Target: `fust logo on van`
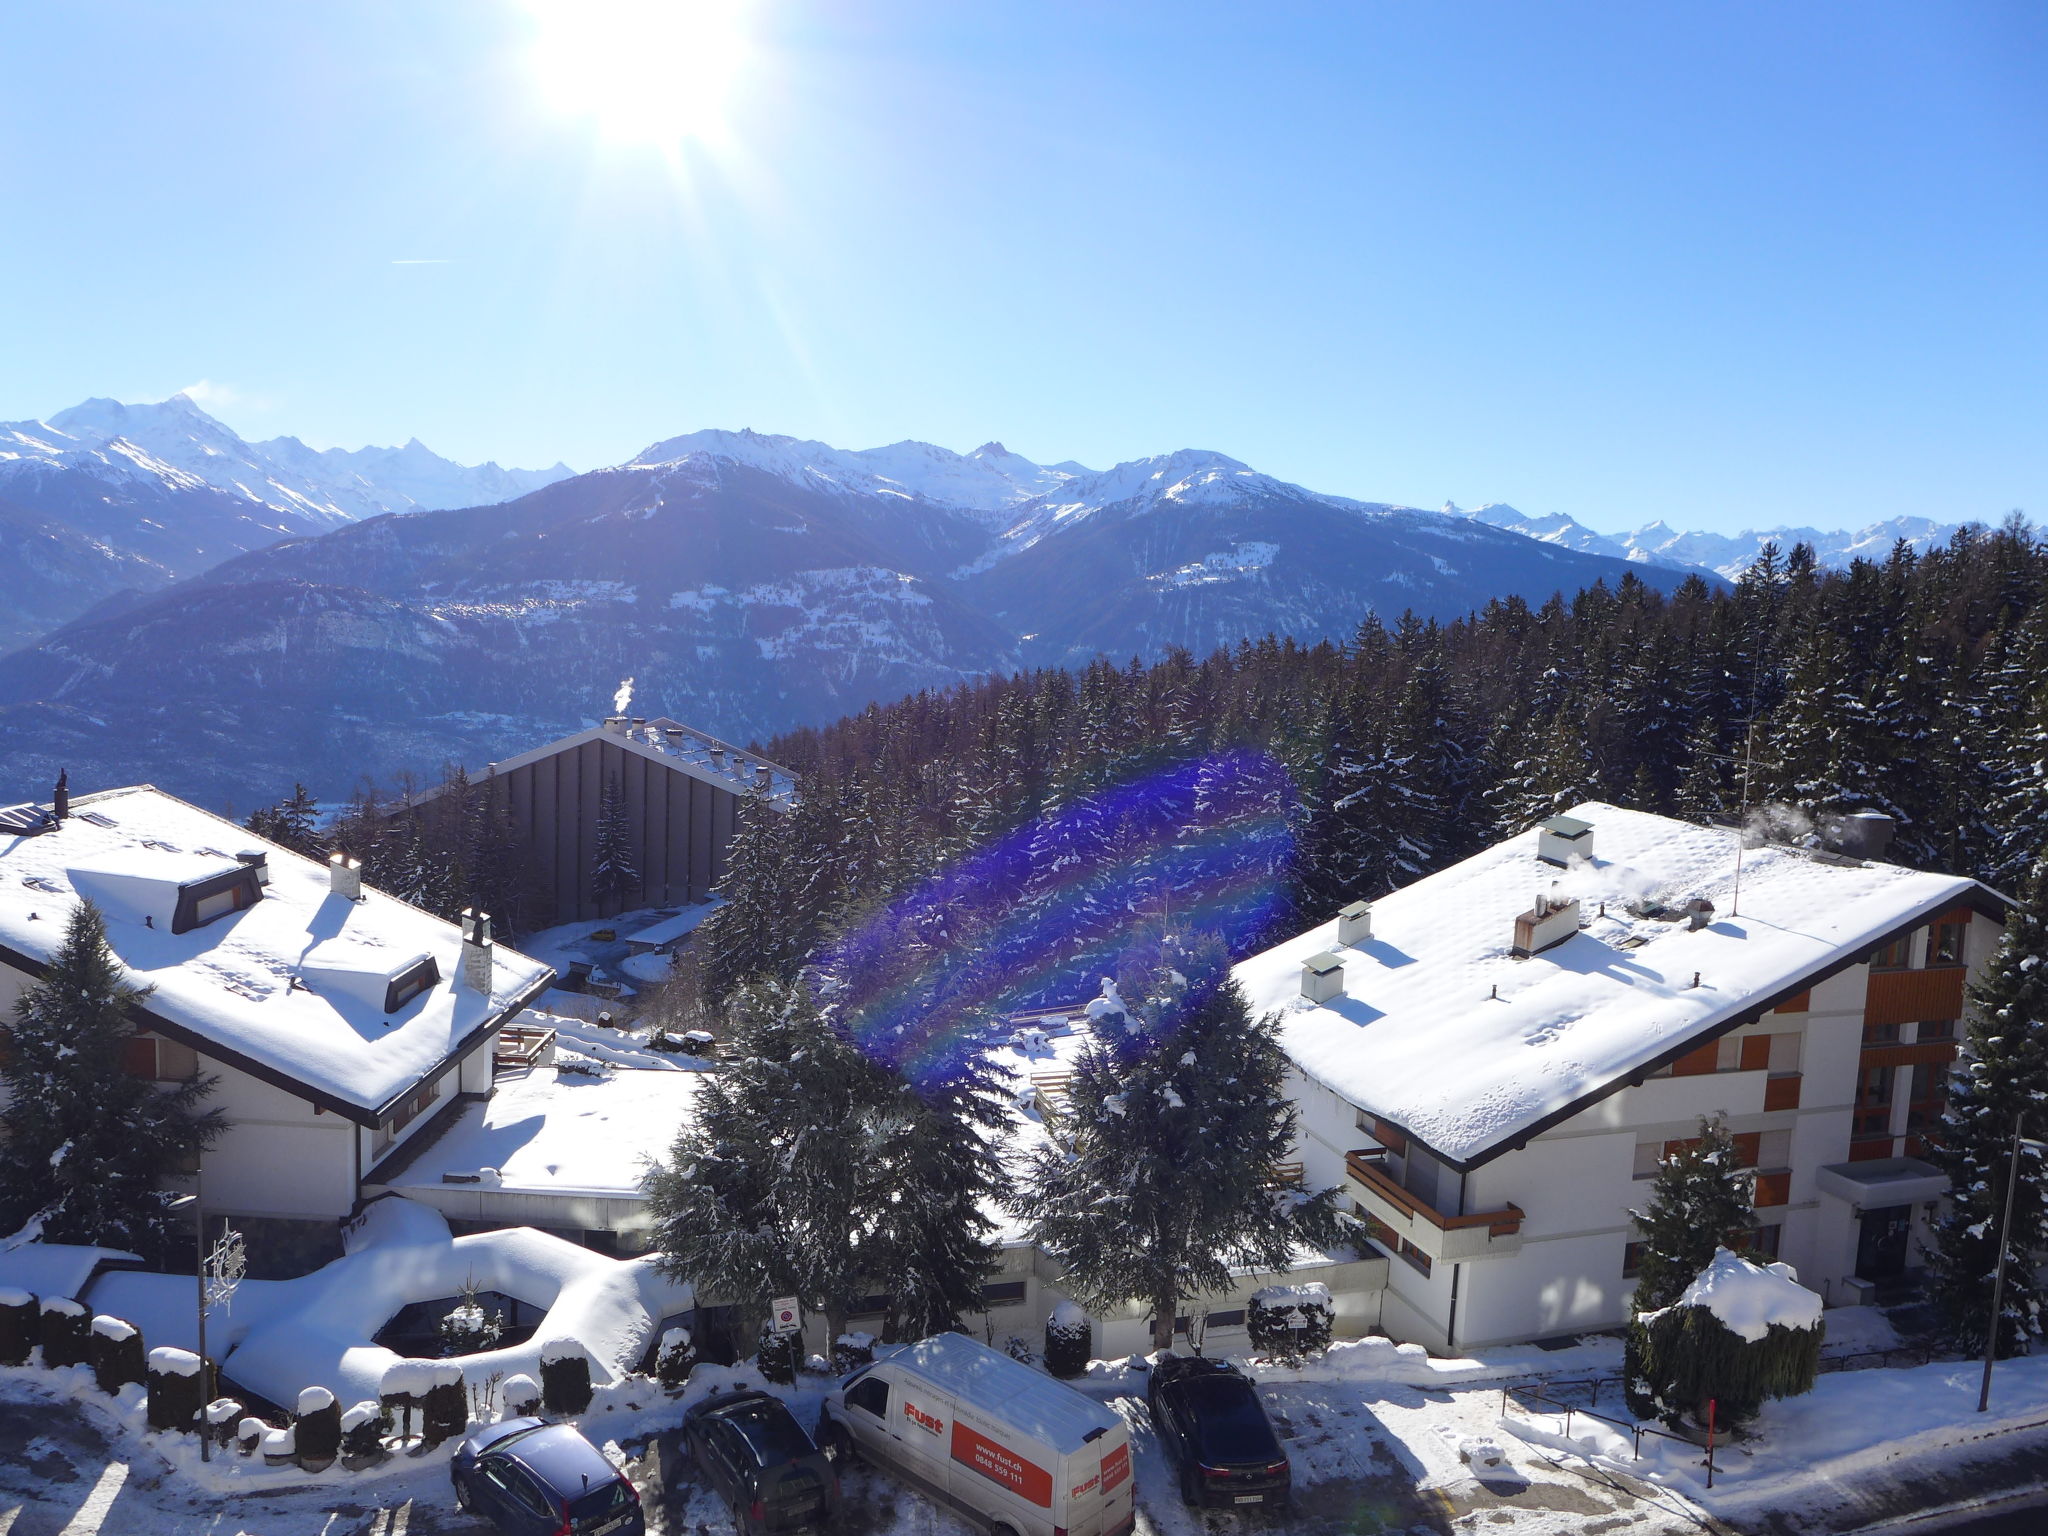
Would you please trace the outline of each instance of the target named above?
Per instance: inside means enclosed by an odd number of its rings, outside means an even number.
[[[1079,1498],[1097,1487],[1100,1480],[1100,1473],[1084,1482],[1071,1488],[1070,1493],[1070,1498]]]
[[[921,1410],[906,1400],[904,1404],[904,1415],[925,1430],[935,1434],[943,1433],[942,1420]]]

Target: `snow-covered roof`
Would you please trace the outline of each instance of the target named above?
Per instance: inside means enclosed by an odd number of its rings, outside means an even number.
[[[724,903],[721,897],[684,908],[676,914],[624,935],[624,943],[657,946],[671,943],[690,933]]]
[[[1073,1388],[964,1335],[949,1332],[926,1339],[889,1358],[893,1364],[911,1368],[970,1405],[992,1413],[1064,1455],[1079,1451],[1090,1439],[1120,1427],[1123,1422],[1113,1410]]]
[[[465,985],[458,927],[366,886],[356,902],[331,890],[328,868],[151,786],[78,796],[60,829],[34,837],[0,837],[0,958],[39,971],[61,944],[76,898],[87,893],[102,904],[110,946],[136,985],[154,989],[140,1008],[153,1028],[365,1124],[552,980],[548,966],[496,944],[489,998]],[[237,853],[261,849],[267,856],[269,883],[256,903],[179,934],[166,919],[180,884],[239,868]],[[441,980],[388,1014],[383,1011],[385,981],[396,966],[426,956],[435,960]],[[336,967],[353,957],[365,967],[363,986],[335,985]]]
[[[1573,1108],[1808,985],[1823,972],[1855,960],[1885,936],[1970,899],[1984,905],[2001,899],[1969,879],[1825,857],[1771,844],[1744,853],[1739,916],[1733,914],[1734,833],[1595,802],[1568,813],[1594,826],[1594,855],[1561,869],[1538,861],[1535,828],[1374,902],[1371,937],[1351,947],[1337,943],[1335,919],[1242,962],[1234,971],[1256,1012],[1278,1011],[1285,1050],[1307,1076],[1397,1126],[1447,1159],[1470,1167]],[[1512,957],[1516,921],[1538,895],[1579,900],[1581,930],[1526,960]],[[1301,997],[1302,963],[1325,950],[1344,959],[1341,993],[1319,1005]],[[1652,904],[1672,915],[1694,896],[1714,902],[1713,920],[1702,926],[1632,913]]]
[[[736,746],[673,719],[662,717],[651,719],[615,719],[491,765],[497,772],[506,772],[594,741],[607,741],[734,794],[744,795],[757,786],[759,768],[769,770],[767,797],[775,806],[788,807],[796,795],[796,778],[791,771],[750,750]]]
[[[388,1175],[374,1170],[370,1181],[400,1189],[439,1188],[480,1175],[480,1187],[519,1193],[630,1199],[640,1197],[650,1163],[662,1159],[692,1115],[704,1075],[686,1071],[617,1070],[602,1078],[541,1068],[520,1077],[502,1079],[487,1100],[467,1106],[432,1142]]]
[[[42,1297],[77,1297],[102,1266],[112,1263],[142,1264],[140,1256],[125,1251],[92,1246],[44,1243],[40,1241],[27,1241],[9,1246],[0,1246],[0,1288],[17,1289]]]

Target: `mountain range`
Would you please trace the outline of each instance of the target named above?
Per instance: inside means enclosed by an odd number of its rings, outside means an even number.
[[[477,767],[601,717],[621,678],[635,677],[638,706],[744,741],[831,719],[872,702],[1014,668],[1207,650],[1268,634],[1341,641],[1367,613],[1450,619],[1511,593],[1535,601],[1630,572],[1666,591],[1696,573],[1672,539],[1606,539],[1567,519],[1529,519],[1507,506],[1435,511],[1313,492],[1211,451],[1186,450],[1095,470],[1071,461],[1039,465],[992,441],[965,455],[916,441],[859,451],[748,431],[693,431],[593,473],[462,468],[419,447],[316,453],[290,438],[247,444],[185,399],[146,408],[100,402],[0,432],[0,527],[53,572],[87,565],[104,588],[95,607],[0,660],[0,757],[21,794],[68,765],[78,785],[151,780],[207,803],[257,803],[302,779],[331,797],[365,774],[431,774],[450,758]],[[1701,550],[1740,571],[1739,540]]]
[[[162,402],[141,405],[94,398],[40,421],[0,423],[0,651],[25,643],[118,594],[148,591],[200,573],[230,556],[384,513],[502,501],[571,475],[564,464],[537,471],[458,465],[411,441],[402,448],[313,451],[293,437],[249,444],[182,393]]]

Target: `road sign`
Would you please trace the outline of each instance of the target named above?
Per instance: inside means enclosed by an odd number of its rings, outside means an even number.
[[[771,1303],[770,1331],[778,1335],[800,1332],[801,1318],[798,1297],[775,1298]]]

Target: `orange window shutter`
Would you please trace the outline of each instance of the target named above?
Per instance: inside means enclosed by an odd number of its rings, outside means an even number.
[[[1756,1180],[1754,1202],[1758,1208],[1785,1205],[1789,1200],[1790,1172],[1759,1174]]]
[[[1718,1042],[1710,1042],[1679,1058],[1673,1064],[1671,1070],[1674,1076],[1711,1074],[1717,1070]]]
[[[1800,993],[1777,1005],[1774,1011],[1780,1013],[1797,1013],[1809,1011],[1811,1003],[1811,993],[1809,989]]]
[[[1760,1133],[1756,1132],[1738,1133],[1732,1138],[1739,1164],[1744,1167],[1756,1167],[1760,1160]]]
[[[1767,1070],[1769,1065],[1770,1037],[1763,1035],[1749,1036],[1741,1040],[1739,1066],[1742,1071]]]

